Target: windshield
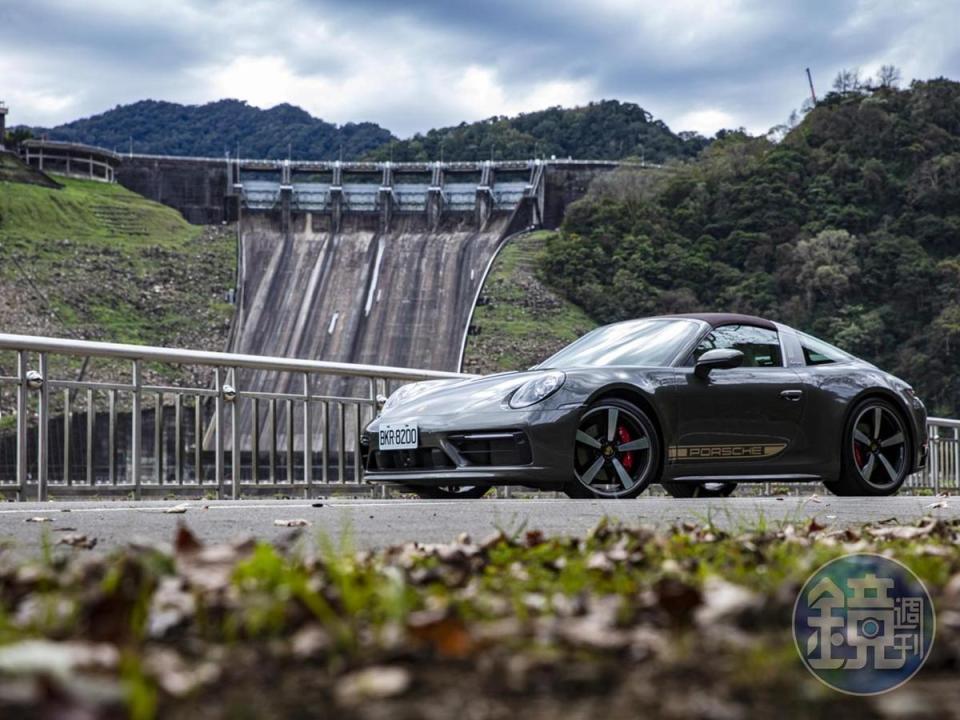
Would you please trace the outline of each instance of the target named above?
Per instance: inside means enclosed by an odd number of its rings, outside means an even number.
[[[702,324],[694,320],[674,318],[655,318],[624,322],[597,328],[558,352],[539,365],[537,369],[580,367],[627,366],[667,367],[677,356],[699,334]]]

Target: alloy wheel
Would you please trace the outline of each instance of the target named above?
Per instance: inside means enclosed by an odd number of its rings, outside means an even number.
[[[643,487],[647,484],[654,460],[651,450],[651,438],[646,424],[637,415],[618,405],[600,404],[588,410],[582,418],[577,429],[574,465],[577,481],[595,496],[617,498],[635,492],[638,486]]]
[[[901,481],[908,462],[907,453],[907,438],[903,423],[896,413],[884,406],[879,404],[865,406],[859,413],[854,421],[851,441],[854,464],[863,481],[874,488],[883,489],[896,485]]]

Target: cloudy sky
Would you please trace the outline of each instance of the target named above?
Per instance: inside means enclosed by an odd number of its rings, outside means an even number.
[[[331,122],[372,120],[401,135],[464,121],[610,97],[637,102],[676,130],[696,130],[710,135],[719,128],[742,126],[759,133],[782,121],[807,95],[804,67],[811,66],[818,91],[826,91],[838,68],[855,66],[868,75],[887,62],[900,66],[905,80],[943,75],[960,80],[960,3],[955,0],[811,0],[791,2],[771,0],[226,0],[0,0],[0,99],[11,105],[11,123],[50,126],[148,97],[193,104],[232,96],[264,108],[287,101]]]

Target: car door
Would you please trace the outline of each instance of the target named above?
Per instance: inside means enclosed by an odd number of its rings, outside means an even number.
[[[668,448],[668,459],[674,476],[730,476],[793,474],[802,470],[794,460],[792,452],[805,406],[805,399],[799,376],[795,370],[786,366],[779,334],[775,328],[738,324],[715,327],[700,341],[680,374],[675,396],[677,425],[674,445]],[[696,357],[716,347],[737,349],[744,355],[742,367],[712,371],[705,379],[693,373]]]

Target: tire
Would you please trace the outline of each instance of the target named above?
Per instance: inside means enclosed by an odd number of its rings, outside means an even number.
[[[490,486],[446,486],[442,487],[426,486],[408,486],[406,489],[424,499],[478,499],[483,497],[489,490]]]
[[[896,493],[905,481],[911,467],[912,445],[910,434],[902,414],[891,402],[878,398],[869,398],[855,405],[844,429],[841,450],[841,475],[837,481],[825,485],[831,492],[839,496],[888,496]]]
[[[598,400],[588,407],[581,416],[574,442],[573,480],[564,487],[564,491],[570,498],[591,498],[620,499],[635,498],[659,478],[661,466],[661,441],[655,425],[645,411],[631,403],[621,399],[610,398]]]
[[[738,483],[730,482],[711,482],[707,483],[677,482],[665,482],[661,484],[668,494],[675,498],[720,498],[730,496],[736,489]]]

